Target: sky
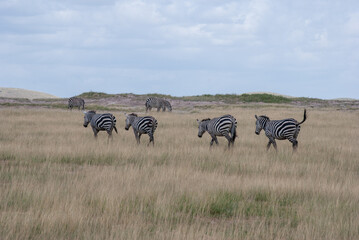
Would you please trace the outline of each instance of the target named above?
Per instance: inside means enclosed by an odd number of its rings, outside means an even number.
[[[21,88],[49,93],[61,97],[68,97],[91,91],[110,93],[133,93],[138,94],[157,93],[181,96],[208,94],[241,94],[251,92],[271,92],[300,97],[314,97],[326,99],[347,97],[359,99],[359,0],[304,0],[298,1],[276,0],[246,0],[242,1],[212,0],[176,0],[172,1],[160,0],[149,1],[133,0],[125,1],[103,0],[0,0],[0,87]]]

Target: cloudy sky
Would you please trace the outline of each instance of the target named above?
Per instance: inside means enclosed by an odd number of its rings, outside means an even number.
[[[156,0],[152,1],[130,0],[126,1],[102,0],[0,0],[0,87],[14,87],[46,92],[61,97],[69,97],[87,91],[100,91],[108,93],[163,93],[177,96],[222,93],[273,92],[295,96],[327,98],[350,97],[359,99],[359,0],[304,0],[298,1],[276,0],[231,1],[223,0]]]

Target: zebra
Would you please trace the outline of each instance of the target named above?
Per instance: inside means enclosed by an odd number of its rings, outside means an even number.
[[[118,132],[116,126],[116,120],[115,116],[110,113],[98,114],[97,115],[95,111],[90,111],[86,112],[83,113],[85,113],[83,126],[86,128],[90,122],[93,132],[94,132],[94,136],[97,140],[97,135],[99,131],[106,131],[108,134],[108,141],[111,137],[112,140],[112,130],[114,129],[117,134]]]
[[[68,109],[71,109],[71,111],[73,107],[78,107],[78,109],[82,108],[83,111],[85,107],[85,101],[81,98],[76,97],[72,97],[68,99]]]
[[[136,114],[132,113],[131,114],[127,114],[125,113],[126,118],[125,123],[126,121],[125,130],[129,130],[129,129],[132,125],[137,143],[138,144],[140,144],[140,138],[142,134],[148,134],[150,138],[150,140],[147,146],[152,142],[153,146],[154,144],[154,133],[157,127],[158,123],[156,119],[154,117],[150,116],[140,117]]]
[[[300,131],[300,125],[306,121],[307,116],[305,108],[304,110],[304,117],[302,121],[298,123],[295,119],[291,118],[280,120],[270,120],[269,117],[263,115],[258,117],[259,116],[255,115],[256,121],[256,128],[255,132],[258,136],[263,128],[266,135],[269,139],[267,146],[267,151],[270,147],[272,143],[277,152],[277,147],[275,139],[282,140],[288,139],[292,143],[293,151],[296,151],[298,144],[297,138]]]
[[[228,147],[233,146],[237,135],[236,130],[237,126],[237,122],[235,118],[233,116],[229,115],[225,115],[220,117],[211,119],[210,118],[204,119],[200,121],[197,119],[199,131],[198,132],[198,137],[202,137],[203,133],[206,131],[211,135],[212,139],[210,143],[210,146],[212,146],[214,142],[218,145],[217,135],[218,136],[224,136],[228,141]]]
[[[153,108],[157,108],[157,112],[159,112],[162,107],[162,111],[166,111],[166,109],[167,107],[169,111],[172,111],[172,107],[169,101],[159,98],[153,98],[149,97],[151,98],[147,98],[145,105],[146,109],[146,113],[149,109],[150,110]]]

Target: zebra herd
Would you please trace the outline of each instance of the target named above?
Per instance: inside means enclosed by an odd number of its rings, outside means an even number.
[[[277,145],[275,140],[289,140],[292,144],[293,151],[297,150],[298,144],[297,138],[300,131],[300,125],[306,121],[307,117],[306,109],[304,109],[303,121],[299,122],[293,118],[289,118],[280,120],[270,120],[268,116],[263,115],[259,116],[255,115],[256,125],[255,134],[259,135],[262,129],[263,129],[269,140],[267,147],[267,151],[272,144],[277,152]],[[212,139],[211,138],[210,147],[214,143],[218,144],[217,138],[222,136],[226,138],[228,142],[228,148],[233,147],[237,133],[237,121],[233,116],[228,114],[213,119],[207,118],[200,121],[197,118],[198,128],[198,137],[201,138],[205,132],[208,132]],[[149,135],[150,140],[148,146],[151,142],[154,146],[154,134],[159,122],[154,117],[150,116],[139,117],[136,113],[126,114],[125,112],[126,121],[125,130],[128,130],[132,126],[137,143],[140,144],[140,138],[143,133]],[[117,134],[116,119],[114,115],[110,113],[98,114],[94,111],[86,111],[84,117],[84,122],[83,126],[87,127],[90,123],[96,139],[99,131],[106,131],[108,134],[108,141],[112,136],[113,128]],[[145,103],[146,111],[156,107],[158,112],[162,107],[163,111],[167,110],[172,111],[171,105],[167,100],[156,98],[148,98]],[[80,109],[81,106],[84,110],[84,99],[74,97],[69,99],[69,109],[75,106]]]

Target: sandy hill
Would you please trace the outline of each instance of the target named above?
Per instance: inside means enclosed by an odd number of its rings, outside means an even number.
[[[58,97],[53,95],[41,92],[28,90],[24,89],[14,88],[6,88],[0,87],[0,97],[9,98],[24,98],[31,99],[50,98],[58,98]]]

